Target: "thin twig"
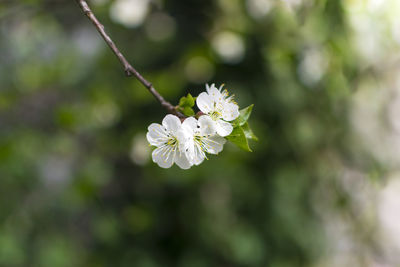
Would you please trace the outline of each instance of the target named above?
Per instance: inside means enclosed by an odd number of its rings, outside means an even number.
[[[92,22],[104,40],[108,45],[124,67],[125,74],[128,76],[133,76],[139,80],[150,92],[160,103],[164,108],[166,108],[169,113],[174,114],[181,118],[186,117],[182,113],[178,112],[173,105],[164,99],[156,90],[151,83],[144,78],[126,59],[106,32],[105,33],[104,27],[98,20],[90,8],[85,0],[76,0],[79,5],[85,14]]]

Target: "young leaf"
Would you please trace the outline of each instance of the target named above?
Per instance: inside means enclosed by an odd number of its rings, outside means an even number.
[[[244,132],[247,139],[251,139],[257,141],[258,141],[258,138],[254,133],[250,127],[247,121],[242,127]]]
[[[185,107],[182,109],[181,109],[183,114],[186,116],[191,117],[189,116],[194,116],[195,114],[194,110],[191,108],[191,107],[187,106]]]
[[[241,110],[240,109],[240,113],[239,117],[232,122],[233,126],[242,126],[246,123],[250,116],[253,108],[254,104],[253,104],[249,106]]]
[[[179,102],[179,106],[183,108],[188,107],[192,108],[195,104],[195,100],[190,93],[185,97],[182,97]]]
[[[240,126],[236,126],[238,127],[235,127],[230,135],[225,138],[242,149],[249,152],[253,152],[252,151],[249,146],[248,141],[246,137],[245,133],[242,127]]]

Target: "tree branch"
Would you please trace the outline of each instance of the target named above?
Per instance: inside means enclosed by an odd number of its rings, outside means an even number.
[[[113,52],[117,57],[121,64],[123,65],[126,76],[133,76],[141,82],[160,103],[169,113],[174,114],[181,118],[186,117],[182,113],[178,112],[173,105],[164,99],[157,91],[150,82],[145,79],[126,59],[106,32],[105,33],[104,27],[98,20],[90,8],[85,0],[76,0],[79,5],[85,14],[94,25],[104,40]]]

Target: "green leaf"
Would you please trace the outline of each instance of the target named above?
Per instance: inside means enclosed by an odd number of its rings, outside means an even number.
[[[249,146],[248,141],[246,137],[245,133],[242,127],[240,126],[236,126],[238,127],[235,127],[230,135],[225,138],[242,149],[249,152],[253,152],[252,151]]]
[[[188,107],[192,108],[195,104],[195,100],[190,93],[185,97],[182,97],[179,102],[179,106],[183,108]]]
[[[246,123],[250,116],[253,108],[254,104],[253,104],[249,106],[241,110],[240,109],[240,113],[239,117],[232,122],[233,126],[242,126]]]
[[[258,138],[254,133],[250,127],[247,121],[242,127],[244,132],[247,139],[251,139],[257,141],[258,141]]]
[[[181,109],[181,112],[186,116],[190,116],[188,117],[193,116],[195,115],[195,114],[194,110],[190,107],[186,106],[188,107],[183,107],[185,108]]]

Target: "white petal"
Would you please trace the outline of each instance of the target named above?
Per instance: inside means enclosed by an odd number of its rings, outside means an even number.
[[[237,104],[230,102],[225,102],[223,107],[222,118],[227,121],[231,121],[235,119],[239,116],[239,108]]]
[[[174,149],[173,151],[173,148],[169,146],[162,146],[164,147],[157,148],[152,152],[152,156],[153,162],[157,163],[160,167],[165,168],[169,168],[172,166],[174,159],[174,153],[176,153]]]
[[[194,152],[191,158],[191,160],[192,164],[197,165],[201,164],[204,160],[206,158],[205,154],[197,144],[194,148]]]
[[[146,135],[147,139],[150,144],[155,146],[159,146],[165,143],[167,140],[168,139],[167,134],[165,130],[161,125],[156,123],[152,123],[148,128],[148,131]]]
[[[162,122],[162,124],[166,129],[169,132],[175,133],[176,132],[180,129],[181,125],[181,121],[180,120],[177,116],[170,114],[169,114],[165,116]]]
[[[203,92],[197,97],[196,102],[196,103],[198,107],[202,112],[207,114],[213,110],[214,102],[212,98],[205,92]]]
[[[220,91],[215,87],[212,87],[210,88],[208,93],[211,98],[216,102],[218,103],[219,102],[224,101],[224,99]]]
[[[194,132],[196,130],[197,126],[197,120],[193,117],[189,117],[184,120],[182,124],[182,128],[183,128],[188,131],[190,132]]]
[[[233,126],[228,122],[222,121],[224,120],[218,120],[216,124],[216,128],[217,134],[221,136],[222,137],[227,136],[232,132],[233,128]]]
[[[200,135],[204,136],[216,134],[215,122],[211,119],[211,117],[207,115],[202,115],[198,120],[198,124],[200,127]]]
[[[217,154],[223,150],[223,145],[224,145],[226,141],[224,138],[217,135],[216,135],[206,138],[205,137],[203,142],[204,142],[207,152],[208,153],[213,154]]]
[[[214,87],[215,87],[215,84],[214,83],[210,85],[206,84],[206,90],[208,94],[209,92],[209,90]]]
[[[190,145],[190,142],[193,142],[193,131],[189,128],[185,127],[184,129],[183,126],[180,130],[175,133],[175,135],[178,141],[179,150],[182,151],[186,151]]]
[[[197,121],[195,118],[189,117],[184,122],[180,131],[177,132],[176,136],[178,140],[179,144],[179,150],[186,154],[187,157],[189,161],[193,157],[194,151],[194,134],[197,129]]]
[[[193,153],[194,139],[194,134],[197,130],[197,120],[193,117],[188,117],[182,124],[182,129],[177,135],[179,142],[179,147],[181,151],[185,151],[185,153],[191,154]]]
[[[194,139],[192,138],[188,140],[185,145],[185,150],[184,150],[188,159],[190,160],[188,161],[192,161],[192,160],[195,156],[195,146]]]
[[[175,163],[182,169],[189,169],[192,165],[189,161],[186,155],[186,153],[178,151],[176,154],[175,159]]]
[[[194,155],[193,160],[193,164],[198,165],[199,165],[203,162],[206,157],[206,154],[202,151],[201,150],[199,147],[196,147],[195,151],[197,152]]]

